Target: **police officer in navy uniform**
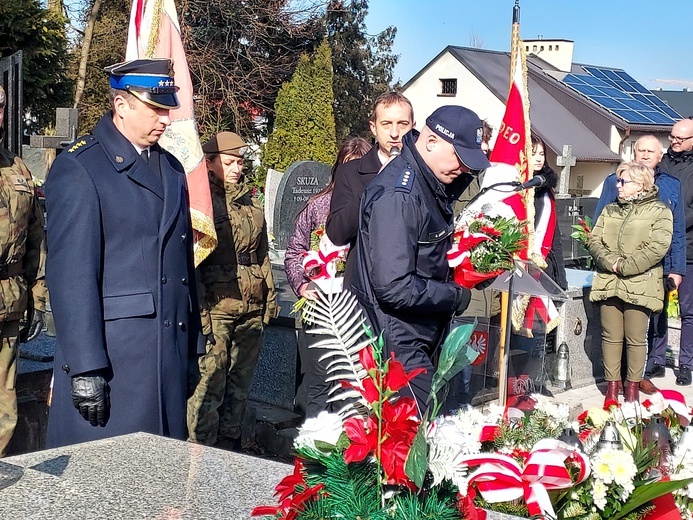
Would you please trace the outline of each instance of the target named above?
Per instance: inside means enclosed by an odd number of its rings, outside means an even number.
[[[435,368],[430,358],[442,342],[452,316],[463,311],[469,303],[471,292],[452,281],[446,254],[452,245],[453,211],[451,204],[472,179],[468,172],[487,168],[490,164],[481,149],[482,123],[475,113],[461,106],[445,106],[438,109],[429,117],[420,133],[414,130],[404,136],[401,155],[390,162],[367,186],[362,199],[358,239],[355,253],[357,265],[350,289],[355,293],[376,331],[384,334],[386,354],[393,352],[408,372],[422,367],[427,371],[410,381],[409,391],[415,398],[423,415]]]
[[[53,447],[141,431],[185,440],[186,385],[189,360],[204,351],[194,280],[192,238],[185,174],[180,162],[156,144],[170,122],[169,110],[179,106],[169,59],[143,59],[109,66],[112,110],[103,116],[91,135],[81,137],[55,159],[46,183],[48,257],[46,271],[57,336],[52,404],[48,427],[48,447]]]

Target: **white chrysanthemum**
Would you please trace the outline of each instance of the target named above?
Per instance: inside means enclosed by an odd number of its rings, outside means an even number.
[[[342,418],[337,414],[333,414],[323,411],[317,417],[307,419],[298,431],[298,435],[294,441],[295,448],[306,447],[316,449],[315,442],[318,441],[332,445],[336,445],[343,430]]]
[[[608,484],[612,482],[613,479],[609,465],[601,460],[594,460],[592,463],[592,472],[595,478],[603,481],[603,482]]]
[[[479,439],[483,425],[475,421],[463,422],[452,417],[438,417],[432,424],[427,435],[429,443],[434,442],[438,444],[449,446],[452,450],[453,459],[461,454],[470,454],[479,453],[481,449],[481,445]]]
[[[606,497],[608,489],[604,482],[597,478],[595,478],[592,485],[593,501],[594,505],[599,509],[604,510],[607,504],[607,500]]]
[[[637,473],[637,468],[630,453],[628,452],[618,450],[615,454],[614,460],[611,466],[611,472],[616,483],[623,487],[632,486],[632,483]]]
[[[634,490],[634,484],[630,484],[625,486],[621,487],[621,492],[619,496],[620,500],[624,502],[627,501],[630,496]]]

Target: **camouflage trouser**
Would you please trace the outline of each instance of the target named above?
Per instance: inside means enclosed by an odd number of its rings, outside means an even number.
[[[16,366],[18,346],[19,324],[17,320],[7,322],[0,322],[0,457],[4,455],[7,446],[12,438],[17,422],[17,404],[15,384],[16,380]]]
[[[240,438],[243,418],[262,342],[263,323],[261,315],[234,317],[224,313],[216,313],[213,308],[210,314],[215,342],[215,346],[208,342],[206,354],[199,358],[200,380],[188,402],[187,417],[189,440],[208,445],[215,445],[218,437],[232,440]]]

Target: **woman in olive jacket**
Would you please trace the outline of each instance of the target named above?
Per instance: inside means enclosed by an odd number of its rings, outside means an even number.
[[[627,347],[627,377],[625,396],[627,402],[639,400],[639,383],[643,377],[647,348],[646,336],[650,312],[662,311],[664,295],[662,276],[662,260],[670,245],[673,226],[672,214],[668,207],[658,199],[658,189],[654,184],[654,173],[649,167],[632,162],[620,164],[617,173],[618,202],[607,205],[599,217],[589,238],[588,249],[595,261],[596,270],[589,301],[600,303],[603,360],[607,385],[606,400],[618,400],[623,342],[625,336]]]

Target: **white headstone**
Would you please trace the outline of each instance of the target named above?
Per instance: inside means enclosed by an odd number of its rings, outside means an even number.
[[[265,184],[265,200],[264,207],[265,219],[267,223],[268,233],[273,236],[274,232],[273,226],[274,220],[274,211],[277,193],[283,172],[280,172],[272,169],[268,169]]]

